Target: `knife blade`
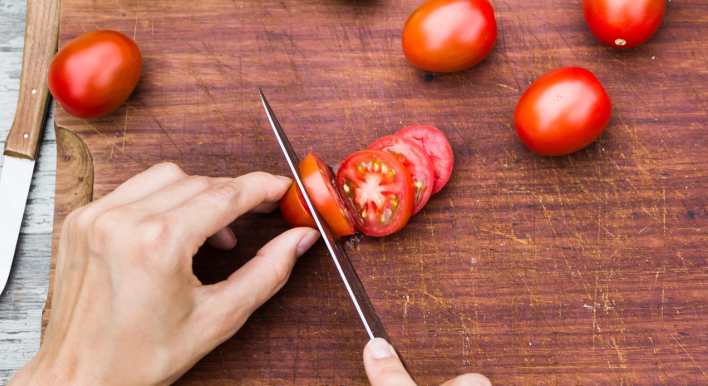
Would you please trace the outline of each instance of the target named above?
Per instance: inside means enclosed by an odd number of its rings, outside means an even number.
[[[370,339],[382,338],[390,342],[388,335],[374,308],[366,291],[352,264],[351,260],[339,239],[329,227],[314,206],[302,181],[299,170],[300,161],[265,97],[260,87],[258,88],[262,103],[274,132],[287,161],[295,181],[299,187],[310,211],[320,232],[354,305],[359,316]],[[408,367],[398,351],[396,350],[406,370],[411,373]]]
[[[14,121],[5,143],[4,154],[4,163],[0,180],[0,295],[6,286],[14,257],[35,164],[39,141],[46,117],[50,98],[46,81],[49,64],[57,48],[59,30],[60,0],[28,0],[22,70],[18,103]]]
[[[349,257],[338,238],[331,230],[314,206],[303,184],[299,171],[300,161],[262,92],[259,87],[260,96],[269,120],[295,179],[311,212],[319,230],[350,296],[368,335],[372,339],[379,337],[389,341],[388,336],[353,266]]]

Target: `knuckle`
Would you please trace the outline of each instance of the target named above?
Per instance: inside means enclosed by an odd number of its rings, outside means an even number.
[[[112,209],[93,216],[88,214],[84,215],[80,214],[77,221],[80,229],[89,230],[90,238],[92,244],[100,248],[110,244],[111,240],[115,240],[115,235],[127,226],[129,219],[127,215],[122,210],[116,209]]]
[[[241,182],[237,180],[234,180],[226,182],[220,183],[212,188],[211,193],[213,195],[220,201],[225,201],[231,204],[237,204],[240,198],[243,191],[243,186]]]
[[[162,218],[151,218],[140,223],[136,228],[137,235],[136,238],[139,245],[146,250],[154,251],[168,243],[173,232],[173,228],[170,222]]]
[[[275,288],[280,288],[286,283],[290,276],[291,272],[291,266],[281,261],[277,261],[269,265],[266,273],[267,277],[269,283],[273,283]]]
[[[212,185],[212,181],[209,177],[194,175],[196,176],[190,176],[185,183],[189,185],[194,187],[199,190],[203,190],[208,188]]]
[[[169,162],[162,162],[164,163],[159,163],[153,166],[151,169],[167,174],[174,177],[181,177],[186,176],[186,173],[177,165],[173,163]]]

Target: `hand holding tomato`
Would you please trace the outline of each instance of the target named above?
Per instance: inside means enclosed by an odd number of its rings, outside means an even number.
[[[142,57],[139,49],[133,40],[117,31],[100,30],[83,34],[71,41],[57,53],[50,65],[48,75],[48,85],[52,95],[68,113],[77,117],[87,119],[98,118],[111,112],[124,103],[136,87],[142,68]]]
[[[603,86],[595,76],[585,69],[574,67],[566,67],[551,71],[537,79],[523,94],[517,105],[514,116],[514,126],[519,137],[526,146],[535,152],[544,155],[565,155],[579,150],[587,146],[600,136],[610,121],[611,113],[611,102]]]

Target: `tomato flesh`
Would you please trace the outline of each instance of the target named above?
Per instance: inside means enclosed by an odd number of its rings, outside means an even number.
[[[388,135],[377,140],[367,147],[368,150],[382,150],[393,154],[406,168],[410,173],[414,183],[415,193],[414,208],[412,214],[416,214],[425,206],[433,192],[434,180],[434,168],[433,161],[423,148],[415,142],[405,137],[393,135]]]
[[[451,176],[454,160],[452,149],[449,142],[443,133],[433,126],[421,125],[415,125],[404,128],[395,135],[412,140],[423,148],[428,154],[433,162],[434,170],[434,184],[432,194],[439,192],[446,184],[449,180]]]
[[[412,213],[414,207],[415,191],[413,180],[408,170],[393,154],[378,150],[364,150],[352,154],[343,162],[338,171],[335,182],[337,188],[347,208],[352,215],[357,228],[367,236],[384,236],[396,232],[405,226]]]
[[[300,165],[300,170],[302,181],[315,208],[332,230],[340,237],[354,234],[356,230],[353,220],[347,211],[347,208],[342,201],[333,185],[334,176],[331,170],[315,153],[311,152],[303,160]]]
[[[317,228],[315,221],[296,182],[293,182],[288,190],[279,203],[280,210],[284,218],[290,227],[294,228],[299,227],[306,227]]]
[[[117,31],[101,30],[84,34],[72,40],[55,55],[49,67],[47,82],[52,95],[69,114],[85,119],[97,118],[110,113],[126,101],[138,83],[142,67],[142,58],[139,48],[133,40]]]
[[[592,33],[604,44],[611,47],[625,49],[636,47],[651,38],[658,29],[664,17],[666,6],[666,0],[583,0],[583,13],[587,24]]]
[[[565,155],[579,150],[589,145],[601,135],[610,121],[611,113],[611,102],[603,86],[593,74],[585,69],[574,67],[567,67],[554,70],[540,77],[524,92],[517,105],[514,116],[514,126],[519,137],[528,148],[537,153],[544,155]]]
[[[414,65],[424,70],[436,72],[452,72],[464,70],[475,65],[485,58],[491,51],[497,39],[497,26],[492,5],[486,0],[428,0],[413,12],[405,24],[402,33],[402,45],[405,56]]]

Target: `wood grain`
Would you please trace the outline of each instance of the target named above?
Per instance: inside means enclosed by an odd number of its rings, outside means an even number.
[[[5,143],[4,154],[20,158],[35,159],[39,140],[43,129],[49,102],[49,91],[46,81],[49,64],[56,51],[59,33],[60,0],[27,0],[27,9],[24,52],[19,98],[14,121]]]
[[[86,31],[109,28],[134,37],[144,56],[143,74],[134,95],[113,114],[94,121],[79,120],[58,109],[57,124],[78,135],[93,156],[95,198],[107,194],[132,175],[159,161],[174,161],[191,174],[234,176],[257,169],[286,174],[287,168],[259,102],[256,86],[262,87],[300,156],[312,149],[334,167],[350,153],[409,124],[432,124],[448,134],[457,160],[451,181],[402,232],[385,238],[362,238],[352,243],[351,257],[391,338],[423,385],[438,384],[456,374],[477,370],[502,385],[695,385],[708,383],[708,259],[708,173],[706,120],[708,116],[708,4],[701,0],[670,1],[666,17],[656,36],[635,50],[619,51],[602,46],[585,27],[579,1],[494,0],[499,29],[498,43],[489,57],[471,70],[446,75],[423,73],[407,63],[400,49],[401,27],[419,1],[279,0],[244,1],[240,0],[63,0],[61,44]],[[366,338],[333,265],[321,244],[300,260],[287,286],[251,318],[241,331],[202,360],[181,379],[180,384],[311,385],[357,385],[366,383],[360,357]],[[534,79],[553,68],[572,65],[588,68],[604,83],[615,107],[609,129],[595,144],[571,156],[553,158],[536,156],[524,147],[513,132],[512,115],[519,96]],[[232,225],[241,243],[235,252],[219,252],[205,247],[195,258],[194,271],[205,283],[225,279],[269,239],[287,228],[276,213],[241,218]],[[57,206],[57,230],[66,211]]]

